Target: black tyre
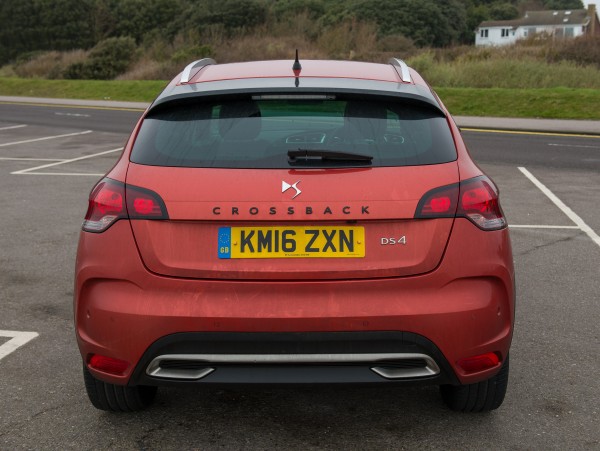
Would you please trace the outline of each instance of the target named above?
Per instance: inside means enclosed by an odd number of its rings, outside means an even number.
[[[509,370],[509,362],[508,355],[499,373],[490,379],[474,384],[456,386],[452,385],[444,385],[440,386],[440,391],[443,399],[446,404],[451,410],[465,412],[481,412],[490,411],[498,408],[503,402],[507,389]]]
[[[115,412],[132,412],[141,410],[151,405],[156,395],[157,387],[145,386],[137,386],[133,387],[121,386],[108,383],[95,379],[84,364],[83,373],[86,391],[91,402],[97,409]]]

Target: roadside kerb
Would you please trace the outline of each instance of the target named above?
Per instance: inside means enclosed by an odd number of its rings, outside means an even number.
[[[58,106],[90,108],[120,109],[133,110],[138,110],[143,111],[151,104],[146,102],[130,102],[107,100],[90,100],[68,99],[45,98],[31,97],[0,96],[0,102],[8,103],[54,105]]]
[[[600,121],[584,120],[544,119],[514,118],[496,118],[484,117],[462,116],[453,116],[459,127],[466,128],[496,130],[512,131],[535,132],[545,133],[597,135],[600,136]]]

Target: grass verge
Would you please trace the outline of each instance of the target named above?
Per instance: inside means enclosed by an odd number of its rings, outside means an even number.
[[[449,110],[453,115],[495,117],[538,118],[600,120],[600,90],[592,89],[558,88],[527,89],[485,88],[436,88],[436,91]]]
[[[0,95],[34,97],[59,98],[93,100],[104,100],[149,102],[153,100],[168,83],[164,81],[143,81],[85,80],[52,80],[38,79],[4,78],[0,77]]]
[[[566,119],[577,119],[600,120],[600,90],[594,89],[556,88],[528,89],[488,88],[450,88],[438,87],[436,91],[453,115],[496,117],[547,118]],[[0,77],[0,95],[15,96],[61,98],[93,100],[109,100],[151,102],[166,85],[166,81],[124,81],[72,80],[53,80],[6,78]]]

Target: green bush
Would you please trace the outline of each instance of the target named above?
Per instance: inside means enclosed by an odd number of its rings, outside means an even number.
[[[434,53],[431,51],[426,51],[408,59],[406,62],[418,72],[426,76],[426,74],[431,73],[434,67],[436,67],[438,63],[436,63]],[[446,86],[442,84],[441,86]]]
[[[83,62],[78,62],[70,65],[65,72],[64,77],[70,79],[98,79],[103,80],[112,79],[126,71],[135,59],[136,51],[137,47],[134,39],[130,37],[122,37],[118,38],[109,38],[101,41],[91,50],[87,61]]]
[[[196,45],[194,46],[182,48],[176,51],[171,57],[171,62],[179,64],[186,64],[192,61],[196,60],[200,58],[210,57],[214,56],[214,50],[210,46],[206,45]]]
[[[136,49],[136,43],[134,39],[130,37],[119,37],[117,38],[109,38],[99,42],[90,52],[90,59],[101,61],[113,61],[118,65],[129,64]]]

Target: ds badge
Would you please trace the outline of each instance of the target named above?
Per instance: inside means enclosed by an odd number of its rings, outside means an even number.
[[[397,245],[399,244],[406,245],[406,236],[402,236],[397,238],[393,237],[388,238],[386,237],[382,237],[381,240],[381,245]]]

